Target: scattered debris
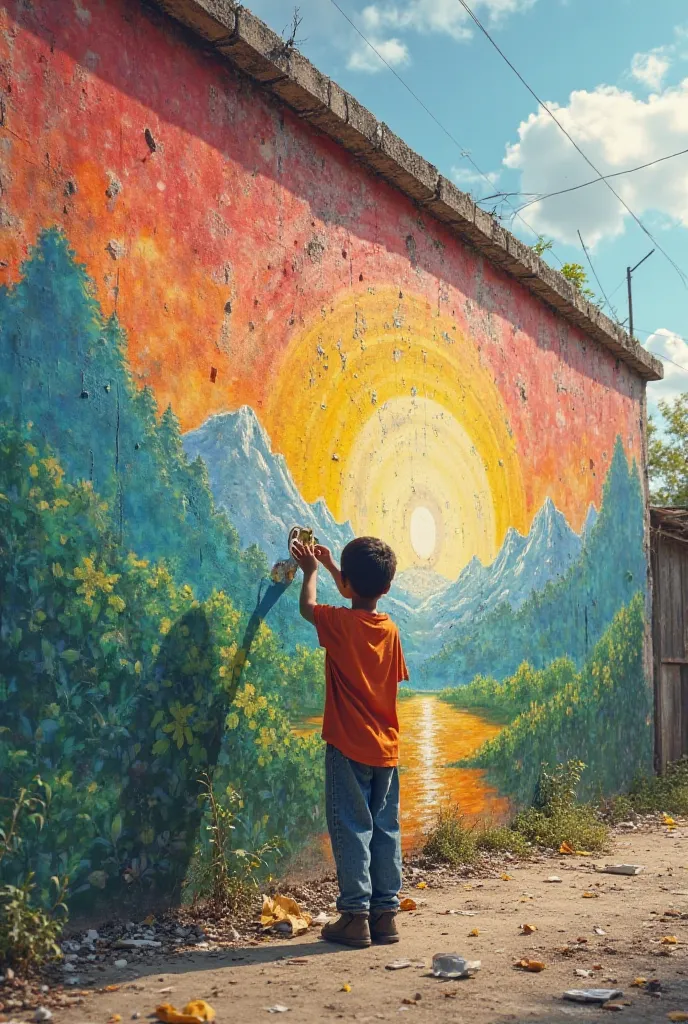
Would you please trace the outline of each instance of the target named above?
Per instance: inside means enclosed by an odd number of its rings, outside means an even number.
[[[123,969],[127,967],[128,963],[127,959],[119,959],[114,962],[114,967],[119,969]],[[71,965],[64,965],[66,970],[66,967]]]
[[[275,928],[289,935],[294,936],[302,934],[308,930],[312,923],[310,915],[302,912],[296,901],[288,897],[279,894],[274,897],[263,896],[263,904],[260,921],[264,930]]]
[[[341,986],[341,987],[340,991],[348,993],[352,992],[351,991],[351,985],[350,983],[346,983]]]
[[[553,875],[544,880],[549,883],[560,883],[563,881],[562,880],[559,876]]]
[[[520,927],[522,934],[527,935],[532,934],[537,931],[537,926],[530,924],[522,924]]]
[[[623,991],[616,989],[575,989],[564,992],[563,997],[565,1000],[582,1003],[594,1003],[592,1004],[607,1003],[623,996]]]
[[[644,866],[631,864],[608,864],[602,869],[598,869],[603,873],[607,873],[621,875],[634,876],[639,874],[645,870]]]
[[[446,979],[454,979],[468,977],[474,972],[480,970],[481,966],[481,961],[469,961],[465,959],[457,954],[434,954],[432,962],[432,972],[435,977]]]
[[[156,1018],[166,1024],[203,1024],[207,1021],[213,1021],[216,1015],[214,1010],[205,1000],[195,1000],[190,1002],[180,1011],[168,1003],[159,1005],[155,1012]]]
[[[522,970],[532,973],[539,973],[547,968],[543,961],[532,960],[527,958],[523,958],[515,963],[514,968]]]
[[[274,1004],[273,1006],[265,1008],[268,1013],[281,1013],[288,1012],[291,1008],[287,1006],[282,1004]]]
[[[582,969],[575,969],[575,976],[582,978],[589,978],[594,976],[594,972],[592,970]]]
[[[387,970],[394,971],[412,967],[414,962],[408,959],[400,959],[392,962],[386,965],[385,969]]]
[[[402,899],[399,906],[400,910],[405,912],[409,911],[413,911],[417,909],[417,903],[412,899],[408,897]]]

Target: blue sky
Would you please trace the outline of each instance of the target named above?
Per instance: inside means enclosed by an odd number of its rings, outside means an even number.
[[[336,0],[488,177],[486,181],[360,38],[330,0],[300,0],[300,49],[325,73],[339,82],[460,187],[479,198],[501,191],[543,194],[595,178],[592,171],[481,34],[472,30],[458,0]],[[541,99],[552,105],[575,140],[604,174],[613,173],[688,148],[688,14],[684,0],[474,0],[470,5]],[[576,235],[580,229],[602,285],[622,322],[627,316],[625,267],[638,261],[654,246],[601,182],[591,187],[530,206],[521,216],[538,232],[555,241],[550,263],[573,261],[587,265]],[[634,279],[634,315],[638,338],[658,355],[686,368],[665,364],[666,381],[650,387],[650,403],[688,390],[688,288],[659,250],[638,271]],[[688,277],[688,154],[652,168],[614,179],[614,187]],[[288,25],[294,5],[286,0],[255,0],[247,6],[279,33]],[[531,244],[535,237],[505,203],[498,208],[506,225]],[[527,198],[510,200],[518,208]]]

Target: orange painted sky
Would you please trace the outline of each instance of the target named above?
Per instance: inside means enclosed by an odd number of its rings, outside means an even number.
[[[348,155],[272,103],[222,63],[192,48],[167,21],[150,22],[135,0],[83,0],[72,5],[36,0],[30,12],[14,1],[0,9],[0,91],[5,101],[5,124],[0,129],[0,167],[5,215],[0,224],[0,280],[13,283],[41,227],[60,224],[92,277],[104,311],[116,310],[128,333],[130,362],[138,380],[153,385],[161,408],[171,402],[185,429],[196,427],[211,414],[250,403],[261,417],[280,375],[290,373],[283,357],[290,343],[352,295],[369,296],[372,289],[413,294],[449,319],[474,343],[501,396],[522,469],[526,506],[531,517],[549,495],[575,528],[581,525],[590,502],[597,504],[617,433],[631,455],[640,456],[640,381],[508,278],[456,242],[448,232],[379,180],[366,174]],[[152,153],[143,134],[148,128],[157,146]],[[211,366],[218,369],[216,384],[210,382]]]

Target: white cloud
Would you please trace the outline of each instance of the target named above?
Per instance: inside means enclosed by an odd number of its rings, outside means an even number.
[[[573,91],[566,106],[550,105],[557,117],[603,175],[637,166],[651,159],[688,148],[688,80],[642,100],[625,90],[603,85],[592,91]],[[518,127],[519,142],[508,146],[504,164],[521,172],[521,192],[545,194],[593,180],[596,175],[548,115],[541,110]],[[623,233],[628,215],[602,181],[579,191],[540,202],[524,210],[524,216],[538,232],[564,242],[577,243],[577,229],[591,247],[605,237],[614,237]],[[638,216],[654,211],[665,219],[688,228],[688,155],[614,180],[612,185]]]
[[[648,385],[648,397],[653,404],[660,400],[671,400],[678,395],[688,391],[688,343],[681,337],[670,330],[661,327],[647,339],[646,346],[654,355],[672,362],[664,362],[664,379],[659,382],[653,382]]]
[[[402,0],[396,3],[384,1],[370,4],[363,8],[356,20],[362,31],[389,64],[396,66],[407,63],[409,59],[408,45],[396,35],[388,37],[388,33],[416,32],[421,34],[434,33],[445,34],[460,42],[472,38],[474,27],[467,13],[456,0]],[[490,24],[495,24],[508,15],[526,10],[533,6],[538,0],[475,0],[473,7],[478,17],[485,17]],[[362,39],[353,40],[348,63],[350,69],[371,72],[382,70],[384,66]]]
[[[472,167],[465,167],[453,166],[451,170],[452,179],[457,186],[464,191],[473,193],[477,196],[487,195],[491,193],[497,185],[500,176],[499,172],[490,172],[483,175],[474,170]]]
[[[667,48],[659,48],[647,53],[638,53],[633,56],[631,67],[631,73],[635,79],[653,91],[658,91],[661,87],[664,77],[671,66],[672,60]]]
[[[347,63],[348,68],[352,70],[375,73],[385,69],[385,62],[392,67],[403,66],[409,62],[409,51],[405,43],[394,37],[386,39],[379,39],[368,37],[378,53],[378,55],[362,38],[355,44],[349,55]]]
[[[370,29],[393,28],[397,30],[413,30],[420,33],[437,32],[447,34],[458,40],[471,38],[473,26],[467,13],[457,0],[405,0],[405,2],[373,4],[364,8],[361,15],[362,26]],[[479,18],[485,16],[493,25],[507,15],[526,10],[533,6],[536,0],[476,0],[472,7]]]

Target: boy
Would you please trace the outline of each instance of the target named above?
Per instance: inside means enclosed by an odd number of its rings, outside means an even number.
[[[369,947],[372,941],[391,944],[399,940],[395,919],[399,904],[398,894],[402,886],[399,808],[397,686],[408,674],[396,626],[386,614],[377,613],[377,601],[389,591],[396,569],[396,557],[390,547],[377,538],[363,537],[351,541],[342,552],[340,570],[326,547],[293,543],[292,553],[304,573],[299,607],[302,616],[316,627],[320,646],[326,650],[326,694],[322,736],[326,743],[326,813],[340,891],[337,903],[340,919],[323,927],[322,938],[351,947]],[[318,561],[330,572],[342,596],[351,601],[350,609],[317,604]]]

